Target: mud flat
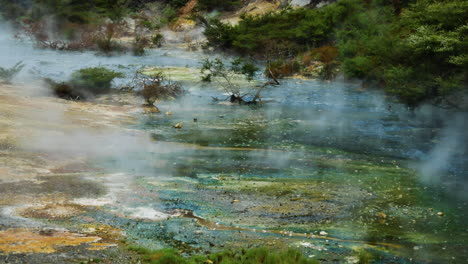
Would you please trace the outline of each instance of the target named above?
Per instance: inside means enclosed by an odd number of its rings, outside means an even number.
[[[121,254],[118,244],[123,235],[120,231],[98,228],[92,229],[86,228],[70,230],[54,223],[58,220],[67,220],[96,208],[75,204],[73,200],[79,198],[95,199],[108,193],[108,188],[93,179],[107,176],[98,168],[89,164],[89,153],[54,146],[61,141],[54,142],[53,138],[49,138],[47,144],[39,142],[52,132],[59,136],[76,131],[96,132],[119,129],[136,121],[129,113],[137,109],[129,106],[92,103],[72,102],[48,97],[24,96],[26,87],[1,84],[0,92],[0,176],[0,263],[69,263],[75,261],[96,261],[113,256],[116,263],[132,263],[132,253]]]

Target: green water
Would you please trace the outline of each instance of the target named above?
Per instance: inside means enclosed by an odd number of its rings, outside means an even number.
[[[219,95],[219,91],[206,87],[195,86],[190,94],[176,102],[163,102],[158,105],[164,111],[171,111],[172,115],[149,115],[141,117],[141,123],[135,128],[151,133],[157,151],[153,153],[132,153],[132,159],[142,160],[145,168],[138,173],[134,183],[138,186],[137,199],[128,205],[135,207],[142,205],[166,212],[172,212],[182,209],[191,211],[201,218],[220,225],[219,231],[189,218],[174,218],[160,222],[145,221],[136,223],[127,219],[115,219],[111,223],[129,232],[129,239],[142,246],[153,248],[176,247],[188,255],[234,248],[264,246],[274,248],[297,247],[307,255],[326,263],[353,262],[363,249],[371,253],[375,263],[462,263],[467,259],[466,244],[468,240],[466,220],[466,201],[449,190],[453,185],[441,183],[437,185],[425,183],[415,165],[420,161],[412,154],[429,147],[431,143],[421,140],[415,143],[414,138],[423,137],[434,130],[402,119],[405,109],[392,110],[374,105],[369,95],[354,91],[355,86],[338,83],[334,86],[311,81],[304,83],[289,80],[285,85],[268,90],[264,96],[273,99],[273,103],[257,108],[221,104],[211,101],[209,95]],[[322,102],[313,99],[321,94],[321,98],[342,96],[346,99],[334,105],[329,98]],[[104,213],[98,212],[93,217],[110,218]],[[182,123],[182,129],[172,128],[177,123]],[[310,97],[304,100],[304,93],[310,93]]]
[[[66,79],[70,72],[80,68],[101,65],[125,72],[130,79],[134,70],[147,66],[171,66],[182,72],[172,73],[171,78],[182,82],[187,94],[178,100],[157,103],[163,114],[137,114],[138,124],[128,128],[146,133],[152,140],[148,147],[134,148],[94,159],[93,164],[107,172],[121,176],[107,179],[110,195],[114,184],[119,188],[115,203],[92,209],[85,214],[100,223],[123,229],[127,237],[126,242],[150,248],[174,247],[187,255],[213,252],[227,249],[265,246],[274,249],[296,247],[306,255],[325,263],[354,263],[361,251],[366,249],[374,263],[468,263],[467,191],[467,169],[468,159],[464,129],[450,129],[452,122],[465,127],[465,118],[451,120],[452,113],[427,107],[413,112],[370,89],[363,92],[358,84],[294,80],[283,80],[279,86],[265,89],[262,96],[268,103],[261,107],[230,105],[213,101],[211,97],[224,98],[222,91],[197,81],[194,75],[204,54],[170,50],[150,51],[148,56],[141,58],[126,56],[110,58],[95,56],[91,53],[65,53],[36,50],[25,44],[14,44],[11,49],[1,49],[11,54],[7,62],[28,61],[27,70],[49,77]],[[164,220],[130,216],[136,207],[174,215],[181,210],[189,210],[206,222],[188,217],[174,217]],[[81,215],[58,225],[72,226],[87,223]],[[182,130],[172,127],[178,123],[182,123]]]

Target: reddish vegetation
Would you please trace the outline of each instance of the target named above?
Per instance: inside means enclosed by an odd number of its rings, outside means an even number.
[[[335,47],[327,45],[321,47],[313,49],[310,53],[311,56],[317,60],[327,64],[328,63],[335,61],[338,56],[338,49]]]
[[[106,49],[113,49],[112,45],[117,45],[113,42],[118,38],[124,36],[126,31],[126,27],[125,23],[114,23],[110,22],[103,25],[87,24],[86,25],[68,22],[61,27],[67,29],[66,32],[52,30],[49,21],[42,20],[37,22],[29,21],[25,21],[24,25],[20,34],[17,35],[18,38],[25,37],[34,40],[39,48],[48,48],[58,50],[84,50],[89,49],[93,50],[98,49],[102,51],[109,51]]]
[[[185,16],[190,14],[196,6],[198,2],[198,0],[189,0],[186,5],[179,9],[179,13],[181,16]]]

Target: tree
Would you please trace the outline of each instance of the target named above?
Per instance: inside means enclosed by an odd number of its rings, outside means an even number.
[[[179,83],[172,81],[165,76],[162,72],[157,72],[150,75],[148,74],[143,74],[139,72],[136,72],[135,76],[130,86],[132,90],[137,89],[140,94],[142,95],[146,102],[146,106],[153,106],[156,101],[160,99],[174,98],[180,95],[184,92],[182,88]]]
[[[25,65],[20,61],[12,67],[10,68],[6,68],[0,67],[0,80],[4,81],[2,82],[10,83],[13,78],[22,70]]]
[[[279,84],[277,80],[273,78],[274,81],[269,81],[262,85],[257,87],[257,90],[252,99],[253,100],[247,101],[244,98],[250,93],[242,94],[240,86],[234,82],[234,79],[239,78],[243,78],[249,82],[253,81],[259,69],[252,63],[247,62],[239,58],[232,60],[228,66],[221,60],[218,58],[212,59],[207,58],[202,61],[202,66],[201,70],[202,76],[202,81],[209,82],[216,82],[226,93],[230,94],[229,99],[231,103],[248,104],[256,104],[261,101],[260,93],[266,86],[270,85]]]

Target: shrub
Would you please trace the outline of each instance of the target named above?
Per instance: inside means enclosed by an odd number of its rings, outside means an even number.
[[[206,25],[205,34],[211,46],[218,48],[225,48],[232,49],[236,51],[256,55],[266,56],[268,52],[276,50],[274,56],[281,52],[285,56],[296,55],[299,51],[304,50],[309,46],[318,46],[327,41],[332,37],[333,29],[339,23],[346,12],[349,12],[340,1],[319,9],[285,9],[279,12],[274,12],[259,16],[243,16],[241,21],[236,25],[232,25],[224,24],[218,20],[214,19],[202,20]]]
[[[70,83],[73,87],[90,93],[96,95],[108,92],[110,90],[113,79],[119,77],[123,77],[125,76],[121,73],[116,72],[103,67],[94,67],[88,68],[81,69],[75,72],[71,76]]]
[[[200,63],[202,64],[201,71],[202,76],[201,77],[202,81],[209,82],[215,81],[229,94],[238,98],[241,98],[241,94],[240,87],[233,82],[235,77],[240,77],[244,78],[248,81],[252,81],[256,73],[259,69],[252,63],[245,61],[240,58],[235,59],[228,64],[226,64],[218,58],[212,60],[207,58]]]
[[[288,264],[292,263],[301,264],[314,264],[319,263],[315,260],[306,258],[301,252],[295,249],[277,250],[272,250],[265,248],[256,248],[226,251],[215,253],[205,256],[195,256],[188,258],[183,258],[179,253],[174,250],[162,250],[152,251],[136,247],[132,247],[129,249],[140,254],[146,263],[157,264],[182,264],[186,263],[197,264],[210,263],[217,264],[226,263],[249,264],[265,263],[276,264]]]
[[[53,80],[48,78],[44,79],[45,82],[54,93],[57,96],[64,99],[81,100],[88,99],[100,94],[106,93],[110,91],[113,79],[125,76],[121,73],[117,72],[101,67],[93,67],[91,68],[85,68],[74,72],[68,81],[64,82],[56,82]]]
[[[241,1],[237,0],[199,0],[197,5],[198,9],[203,10],[211,11],[215,10],[224,11],[231,11],[241,6]]]
[[[69,83],[63,82],[57,82],[49,78],[45,78],[44,80],[43,78],[44,83],[49,87],[56,96],[63,99],[72,100],[76,100],[85,99],[85,98],[82,94],[82,93],[74,89],[73,88]]]
[[[301,65],[294,59],[289,59],[287,60],[276,60],[269,63],[268,64],[265,70],[265,73],[268,77],[273,78],[282,78],[293,75],[294,74],[299,72],[301,67]]]
[[[265,87],[272,85],[278,85],[279,83],[275,77],[261,85],[255,87],[256,91],[248,100],[244,99],[251,93],[242,94],[241,86],[238,81],[241,79],[251,82],[254,78],[259,69],[253,63],[246,61],[241,58],[234,59],[230,63],[226,64],[218,58],[212,59],[207,58],[200,63],[202,64],[201,71],[201,80],[207,82],[216,82],[225,92],[229,94],[229,101],[232,103],[237,103],[241,105],[256,105],[262,102],[260,94]]]
[[[137,72],[131,85],[132,89],[138,89],[138,92],[142,95],[146,102],[147,106],[153,106],[157,99],[161,99],[174,98],[182,94],[183,94],[183,90],[179,83],[174,82],[169,79],[161,72],[157,72],[151,75],[143,74]]]
[[[171,2],[170,0],[170,5],[171,5],[175,8],[180,8],[186,5],[189,0],[172,0]]]
[[[356,252],[358,259],[358,264],[369,264],[374,262],[375,256],[369,251],[365,249],[361,249]]]
[[[109,70],[103,67],[94,67],[92,68],[86,68],[75,71],[67,82],[58,83],[50,79],[45,79],[45,83],[49,86],[56,95],[60,98],[78,100],[91,98],[97,95],[109,92],[113,79],[119,77],[123,77],[123,74]]]
[[[143,56],[145,53],[145,49],[150,43],[150,39],[146,37],[137,35],[134,40],[132,44],[132,51],[133,55],[138,56]]]
[[[114,52],[124,52],[125,48],[114,39],[123,33],[123,25],[115,23],[105,23],[103,31],[99,35],[95,37],[95,42],[98,50],[103,53],[108,55]]]
[[[330,63],[335,62],[338,56],[338,49],[335,47],[329,45],[325,45],[318,48],[313,49],[310,53],[311,57],[324,63]]]
[[[0,80],[7,83],[10,83],[13,78],[22,70],[25,65],[21,62],[19,62],[10,68],[6,68],[0,67]]]
[[[157,34],[151,37],[151,41],[153,46],[157,47],[161,47],[162,43],[164,38],[162,34],[158,33]]]
[[[17,3],[16,1],[4,0],[0,0],[0,7],[1,5],[0,12],[0,19],[2,19],[9,20],[14,22],[18,22],[17,19],[27,14],[27,9],[26,4],[21,2]]]

